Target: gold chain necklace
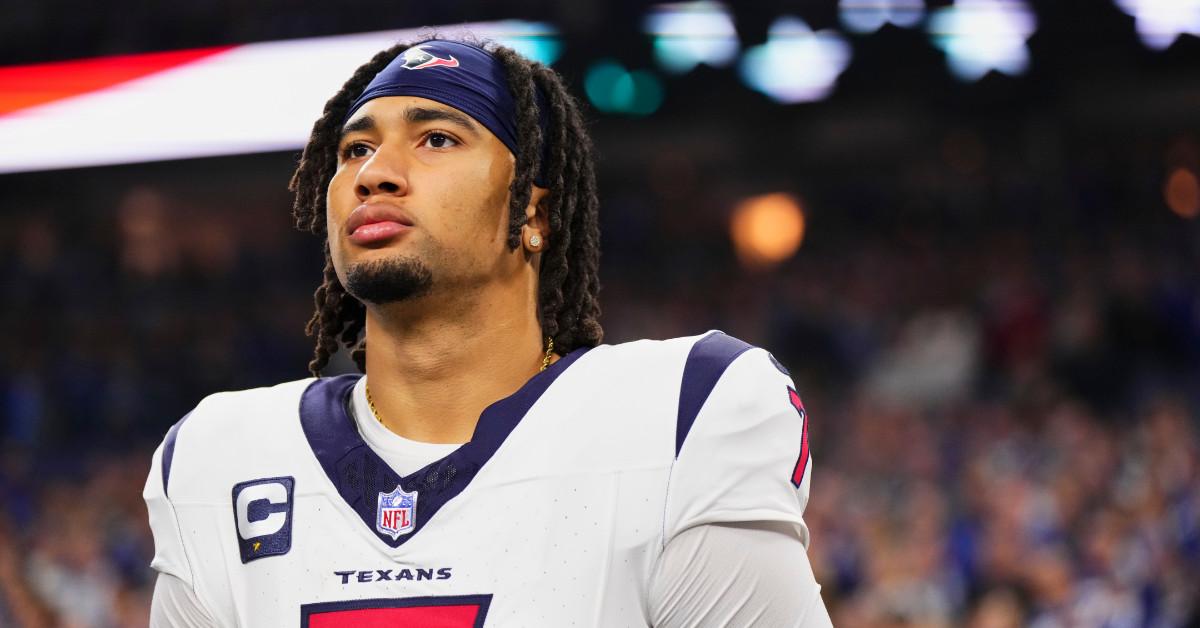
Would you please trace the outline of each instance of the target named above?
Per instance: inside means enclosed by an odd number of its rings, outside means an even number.
[[[553,338],[549,337],[547,339],[547,346],[541,368],[539,372],[543,372],[549,367],[554,346]]]
[[[550,363],[554,346],[553,338],[547,337],[547,346],[541,367],[539,372],[544,372],[548,367]],[[377,410],[373,401],[368,381],[365,386],[366,396],[370,410],[375,418],[382,424],[383,422],[380,414]]]

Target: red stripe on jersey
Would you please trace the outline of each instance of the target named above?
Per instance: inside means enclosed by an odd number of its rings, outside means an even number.
[[[0,67],[0,115],[26,108],[112,87],[119,84],[166,70],[229,50],[235,46],[214,47],[143,54],[121,55],[71,61],[4,67]]]
[[[371,608],[324,612],[310,616],[307,625],[311,628],[393,628],[397,626],[419,626],[423,628],[469,628],[476,626],[480,607],[473,605],[415,607],[401,608]]]
[[[809,459],[808,421],[806,412],[800,397],[795,389],[788,387],[789,397],[791,403],[798,413],[802,422],[802,432],[800,453],[791,480],[794,486],[799,488],[803,480]]]

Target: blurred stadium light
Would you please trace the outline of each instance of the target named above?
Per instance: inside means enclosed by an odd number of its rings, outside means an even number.
[[[1192,219],[1200,215],[1200,184],[1195,173],[1184,167],[1175,168],[1169,175],[1164,188],[1164,195],[1167,206],[1176,214],[1184,218]]]
[[[782,16],[771,24],[766,43],[746,50],[740,64],[740,73],[747,85],[782,103],[795,103],[822,99],[830,93],[838,76],[848,65],[851,55],[850,48],[842,36],[831,30],[822,30],[814,33],[803,20],[792,16]]]
[[[907,28],[914,26],[924,17],[924,0],[839,0],[839,17],[848,30],[858,33],[870,33],[878,30],[888,23]]]
[[[597,62],[590,67],[585,76],[585,91],[591,103],[601,112],[643,116],[656,112],[663,100],[663,89],[661,83],[655,75],[646,70],[628,71],[614,60],[606,59]]]
[[[102,58],[83,61],[0,68],[0,173],[294,149],[302,146],[325,102],[355,69],[381,49],[421,34],[416,30],[395,30],[340,36],[257,43],[221,48]],[[512,46],[543,63],[553,63],[562,49],[554,28],[544,24],[513,21],[442,26],[444,33],[464,32]]]
[[[931,16],[929,30],[935,44],[945,52],[951,73],[964,81],[976,81],[993,69],[1013,76],[1024,73],[1029,64],[1029,54],[1025,42],[1036,29],[1036,16],[1022,0],[957,0],[954,5],[936,10]]]
[[[1116,5],[1123,11],[1135,18],[1137,31],[1144,45],[1156,50],[1166,49],[1181,35],[1185,33],[1200,36],[1200,0],[1115,0]]]
[[[737,205],[731,218],[730,231],[738,258],[745,267],[752,269],[763,269],[772,267],[794,255],[802,243],[805,231],[805,221],[804,214],[797,200],[789,194],[773,193],[747,198]]]
[[[524,56],[547,65],[552,65],[560,58],[563,48],[561,39],[556,28],[544,22],[532,22],[516,20],[506,20],[498,22],[477,25],[469,28],[480,36],[492,39],[501,44],[512,48]]]
[[[702,0],[697,2],[660,5],[651,9],[644,22],[645,32],[652,37],[655,58],[665,71],[677,74],[689,72],[701,63],[716,67],[724,67],[733,62],[739,50],[739,44],[732,17],[726,7],[720,3]]]

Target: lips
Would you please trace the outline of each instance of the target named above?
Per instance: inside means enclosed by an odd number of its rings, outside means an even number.
[[[345,227],[346,232],[350,240],[357,244],[370,244],[388,240],[411,229],[414,223],[411,217],[397,206],[384,203],[364,203],[353,210],[347,220]]]

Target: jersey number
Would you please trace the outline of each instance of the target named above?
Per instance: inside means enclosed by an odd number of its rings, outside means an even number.
[[[482,628],[492,595],[473,595],[469,596],[449,596],[391,599],[373,599],[307,604],[301,606],[301,628],[390,628],[401,627],[440,628]]]
[[[809,459],[809,450],[808,427],[807,415],[802,402],[796,390],[788,387],[789,398],[791,403],[798,413],[802,423],[802,433],[800,454],[796,463],[791,480],[794,486],[799,488],[803,480]]]

